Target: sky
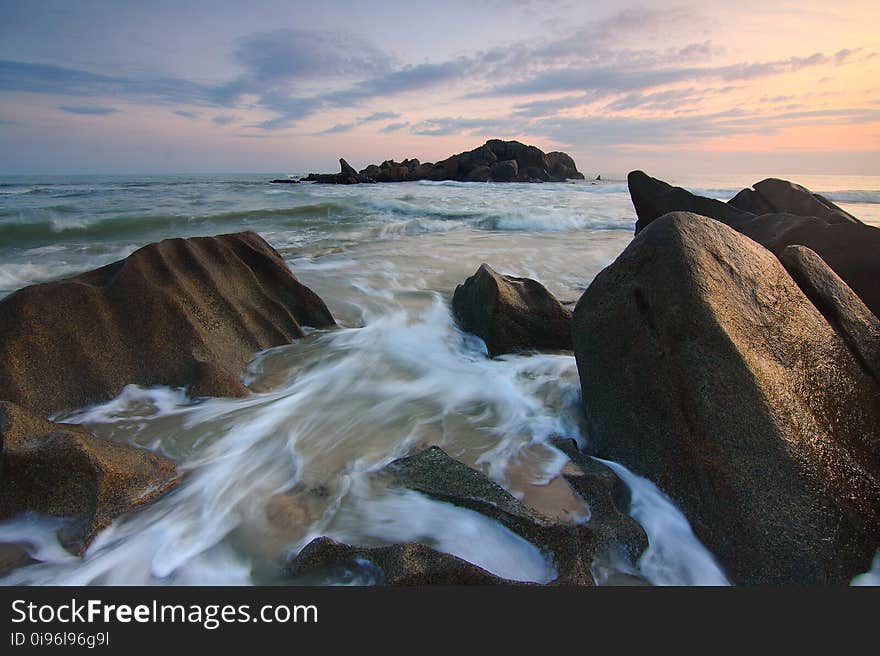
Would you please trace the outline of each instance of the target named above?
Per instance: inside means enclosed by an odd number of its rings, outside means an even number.
[[[557,0],[381,1],[103,1],[0,0],[0,174],[73,173],[305,172],[337,170],[340,155],[358,168],[390,158],[434,161],[482,144],[488,138],[516,139],[544,149],[569,151],[586,174],[642,168],[659,173],[787,173],[880,175],[880,4],[877,0],[689,2]]]

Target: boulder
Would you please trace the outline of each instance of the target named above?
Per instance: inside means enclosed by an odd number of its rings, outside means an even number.
[[[171,239],[143,247],[124,259],[70,278],[29,286],[0,300],[0,400],[12,401],[45,416],[113,399],[126,384],[185,386],[198,395],[241,396],[249,393],[238,377],[256,351],[284,344],[303,336],[302,326],[327,327],[336,324],[322,300],[295,278],[279,254],[255,232],[210,237]]]
[[[736,228],[748,219],[755,218],[753,214],[717,200],[695,195],[680,187],[674,187],[665,182],[649,176],[641,170],[629,172],[627,180],[630,194],[638,219],[635,228],[636,235],[654,220],[670,212],[688,212],[713,218]]]
[[[0,439],[2,446],[0,489],[0,518],[7,519],[26,511],[72,519],[61,530],[59,537],[64,545],[76,554],[84,551],[96,533],[110,524],[114,518],[152,501],[179,483],[175,462],[143,449],[99,438],[81,426],[55,423],[37,417],[15,404],[0,401]]]
[[[506,160],[497,162],[491,166],[490,171],[492,180],[498,182],[509,182],[517,180],[519,173],[518,165],[516,160]]]
[[[465,181],[474,182],[489,182],[491,178],[491,169],[487,166],[480,166],[470,170],[465,179]]]
[[[867,374],[843,341],[770,252],[716,220],[679,211],[659,218],[643,230],[614,262],[597,276],[576,305],[573,318],[573,341],[581,383],[590,443],[596,454],[619,462],[658,484],[684,511],[698,537],[718,557],[736,583],[844,583],[868,568],[880,541],[880,396],[875,379]]]
[[[424,585],[510,585],[522,583],[500,578],[475,565],[449,554],[440,552],[420,543],[404,543],[372,548],[347,545],[325,537],[319,537],[309,543],[285,568],[285,575],[311,585],[342,582],[363,585],[419,586]]]
[[[629,173],[629,189],[638,217],[636,233],[651,222],[664,214],[674,211],[694,212],[721,221],[766,247],[778,256],[789,245],[804,245],[817,253],[844,281],[876,316],[880,316],[880,258],[876,257],[880,249],[880,229],[854,221],[837,219],[832,222],[820,217],[781,213],[755,215],[714,199],[701,197],[648,176],[640,171]],[[766,188],[760,183],[756,187]]]
[[[575,163],[571,156],[561,151],[554,151],[547,154],[548,167],[547,171],[551,180],[560,181],[568,179],[584,179],[584,175],[578,171]]]
[[[804,293],[848,346],[851,352],[866,372],[874,378],[875,382],[880,383],[880,321],[845,283],[815,252],[804,246],[794,245],[785,247],[780,256],[780,261]]]
[[[732,206],[756,215],[781,213],[802,216],[815,216],[829,223],[861,223],[859,220],[819,194],[815,194],[800,185],[784,180],[769,178],[753,185],[753,189],[744,189],[727,202]]]
[[[270,181],[270,183],[281,184],[294,184],[299,183],[299,179],[287,178],[283,178],[281,179],[274,179]]]
[[[571,350],[571,311],[564,306],[539,282],[526,278],[519,278],[499,274],[486,264],[482,264],[475,274],[456,287],[452,302],[452,309],[461,328],[484,339],[490,356],[531,350]]]
[[[585,524],[572,525],[555,522],[529,508],[483,474],[450,457],[439,447],[430,447],[414,455],[396,460],[374,475],[390,487],[415,491],[440,501],[478,512],[497,522],[537,547],[553,562],[558,577],[551,584],[574,585],[594,585],[591,569],[596,559],[612,554],[634,564],[647,546],[645,533],[637,523],[617,508],[618,496],[612,497],[613,481],[601,477],[614,474],[595,462],[600,471],[586,464],[583,473],[566,477],[575,492],[591,505],[591,519]],[[456,557],[438,552],[421,544],[408,543],[376,548],[355,547],[320,538],[307,545],[288,565],[287,573],[308,583],[348,580],[383,584],[510,584],[515,582],[502,579]]]

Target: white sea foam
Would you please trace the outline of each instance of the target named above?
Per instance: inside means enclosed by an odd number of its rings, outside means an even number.
[[[513,580],[546,583],[556,578],[556,570],[539,549],[505,527],[476,512],[433,500],[413,491],[392,489],[373,499],[362,493],[356,496],[357,501],[349,507],[344,507],[334,518],[333,527],[321,534],[342,541],[355,544],[374,542],[384,543],[420,542],[440,551],[455,555],[501,577]],[[318,535],[310,535],[305,542]]]
[[[714,557],[695,536],[686,518],[670,499],[652,482],[635,474],[620,464],[610,461],[598,460],[611,468],[630,489],[631,494],[630,515],[644,527],[650,544],[637,564],[647,580],[656,585],[697,585],[712,586],[729,585],[729,581]]]
[[[26,262],[22,263],[0,263],[0,290],[12,291],[29,284],[50,278],[53,274],[48,266],[35,264],[31,262]]]
[[[866,572],[856,576],[852,579],[851,584],[853,586],[880,586],[880,549],[878,549],[871,564],[871,568]]]

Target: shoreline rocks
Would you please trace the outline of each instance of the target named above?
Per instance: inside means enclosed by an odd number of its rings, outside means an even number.
[[[579,180],[584,179],[570,155],[558,151],[545,153],[536,147],[523,144],[517,141],[507,141],[492,139],[475,149],[457,154],[436,163],[422,163],[417,159],[406,159],[399,163],[389,159],[378,165],[372,164],[357,172],[342,159],[340,160],[341,172],[337,174],[309,174],[303,181],[325,184],[351,184],[381,182],[398,182],[424,180],[441,181],[448,180],[474,182],[561,182],[571,179]]]
[[[430,447],[420,452],[394,461],[376,474],[392,487],[415,491],[437,500],[477,512],[499,523],[535,546],[553,562],[558,577],[549,585],[595,585],[591,568],[596,559],[612,553],[635,562],[647,546],[647,538],[636,522],[615,507],[619,497],[612,498],[614,475],[597,463],[579,476],[566,477],[575,492],[597,510],[586,524],[572,525],[552,521],[529,508],[483,474],[452,458],[438,447]],[[343,570],[357,557],[361,558],[361,572],[376,582],[388,584],[494,584],[523,583],[507,581],[453,556],[442,554],[422,545],[406,543],[373,549],[341,544],[325,538],[317,538],[291,560],[285,571],[292,576],[323,576]]]
[[[59,540],[70,551],[81,555],[95,535],[119,516],[153,501],[176,486],[180,481],[175,462],[147,450],[99,438],[81,426],[55,423],[37,417],[15,404],[0,401],[0,469],[0,518],[7,519],[26,511],[70,519],[60,530]],[[17,565],[28,564],[23,558],[18,558]]]
[[[573,319],[573,337],[591,445],[599,456],[618,461],[658,484],[683,509],[699,539],[719,558],[736,583],[846,583],[855,575],[868,569],[880,537],[880,388],[771,252],[717,220],[678,211],[651,222],[610,266],[599,274],[577,304]]]
[[[485,263],[480,266],[475,274],[456,287],[452,301],[453,311],[462,329],[475,334],[485,341],[490,356],[533,350],[571,350],[571,311],[560,303],[543,285],[532,279],[500,275]]]
[[[249,393],[238,376],[256,351],[284,344],[303,336],[302,326],[328,327],[336,324],[323,301],[295,278],[279,254],[254,232],[171,240],[147,245],[124,259],[78,276],[26,287],[0,300],[0,400],[12,401],[44,417],[115,398],[126,384],[188,386],[191,395],[242,396]]]
[[[802,245],[812,249],[855,292],[875,316],[880,317],[880,263],[880,229],[862,223],[826,199],[790,182],[768,179],[754,186],[763,192],[744,190],[727,203],[699,196],[651,177],[640,171],[632,171],[628,177],[629,189],[638,218],[636,234],[653,221],[666,213],[676,211],[692,212],[718,220],[759,243],[779,257],[788,245]],[[784,212],[762,213],[766,209],[775,210],[779,206]],[[799,212],[815,211],[822,216],[799,214]],[[756,214],[739,208],[746,207],[761,213]]]

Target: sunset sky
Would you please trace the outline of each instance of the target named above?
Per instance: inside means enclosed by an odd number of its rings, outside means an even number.
[[[480,0],[432,2],[150,1],[58,2],[2,0],[0,10],[0,173],[299,172],[336,169],[340,154],[358,168],[388,158],[434,160],[475,146],[491,137],[514,138],[546,149],[570,151],[586,174],[644,168],[660,173],[717,172],[880,174],[880,1],[846,1],[629,2]]]

